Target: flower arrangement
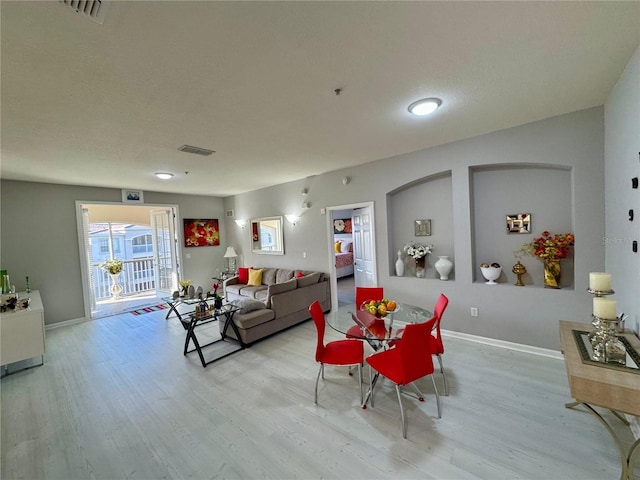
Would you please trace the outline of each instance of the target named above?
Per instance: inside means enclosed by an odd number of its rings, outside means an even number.
[[[415,259],[419,259],[424,257],[432,252],[434,247],[431,243],[426,245],[415,242],[412,241],[404,246],[404,250],[407,254]]]
[[[213,292],[209,292],[209,296],[212,297],[213,297],[217,300],[221,299],[223,298],[219,295],[218,295],[217,291],[220,287],[220,283],[217,282],[212,284]]]
[[[179,280],[179,283],[182,288],[183,292],[183,295],[187,296],[188,288],[191,284],[192,286],[192,280]]]
[[[110,274],[115,275],[121,273],[123,269],[123,262],[115,257],[114,259],[110,259],[106,260],[99,265],[101,269]]]
[[[523,244],[518,252],[536,256],[544,260],[558,260],[567,258],[570,250],[569,247],[574,245],[575,238],[573,234],[569,233],[552,235],[547,231],[543,231],[541,236],[528,243]]]

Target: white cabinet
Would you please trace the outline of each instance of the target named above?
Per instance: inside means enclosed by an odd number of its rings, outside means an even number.
[[[0,313],[0,365],[5,365],[39,356],[43,358],[45,352],[44,321],[44,311],[39,291],[33,291],[28,295],[31,299],[30,306],[26,309],[19,308]],[[18,298],[23,298],[28,294],[22,292]]]

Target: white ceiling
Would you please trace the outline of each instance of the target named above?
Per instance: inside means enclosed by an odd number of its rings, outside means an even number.
[[[6,179],[225,196],[265,187],[603,104],[640,40],[640,2],[215,2],[121,1],[110,3],[102,26],[57,2],[1,1],[1,177]],[[431,117],[416,118],[405,110],[411,102],[430,95],[443,99],[443,106]],[[184,143],[217,151],[207,158],[177,151]],[[162,182],[152,175],[158,171],[174,172],[174,179]]]

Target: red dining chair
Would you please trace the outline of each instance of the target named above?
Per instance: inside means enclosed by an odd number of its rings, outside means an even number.
[[[441,335],[440,326],[442,317],[448,305],[449,300],[444,294],[440,294],[438,299],[434,308],[434,317],[437,319],[433,330],[429,340],[429,353],[436,355],[440,366],[440,371],[443,377],[445,393],[446,396],[450,395],[447,381],[443,366],[442,356],[444,352],[444,347]]]
[[[444,294],[440,294],[438,299],[434,308],[434,315],[430,321],[435,319],[434,326],[427,344],[427,350],[431,355],[436,355],[439,363],[441,373],[443,377],[445,396],[449,395],[448,383],[446,377],[443,366],[442,355],[444,352],[444,347],[441,336],[440,327],[442,317],[448,305],[449,300]],[[394,340],[388,344],[392,346],[399,340]],[[397,333],[401,335],[403,329],[400,329]]]
[[[324,344],[325,327],[326,327],[324,314],[318,301],[314,301],[309,307],[309,311],[314,321],[317,331],[317,343],[315,359],[321,365],[316,379],[315,386],[314,403],[317,404],[318,384],[321,375],[324,381],[324,365],[353,366],[357,366],[360,386],[360,402],[362,402],[363,395],[362,376],[362,366],[364,362],[364,349],[362,341],[350,340],[336,340]]]
[[[435,318],[427,322],[407,325],[405,329],[401,340],[392,348],[373,354],[366,359],[367,363],[381,375],[394,382],[401,412],[402,430],[403,438],[406,438],[406,424],[401,395],[401,387],[411,384],[418,394],[419,401],[424,402],[424,397],[414,382],[422,377],[430,375],[433,383],[437,404],[438,418],[441,418],[440,401],[439,396],[433,375],[434,369],[431,355],[424,355],[425,346],[429,340],[435,322]],[[374,397],[373,393],[374,381],[370,370],[370,394],[371,406],[374,407]]]
[[[356,309],[359,309],[362,303],[367,300],[374,300],[379,301],[383,299],[384,295],[384,291],[383,287],[356,287],[355,300]],[[346,333],[346,338],[362,338],[363,335],[361,326],[357,325],[353,325]]]

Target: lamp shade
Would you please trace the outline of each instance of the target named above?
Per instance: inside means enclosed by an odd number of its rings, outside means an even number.
[[[233,247],[232,246],[228,246],[226,251],[224,255],[224,258],[234,258],[238,256]]]

